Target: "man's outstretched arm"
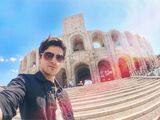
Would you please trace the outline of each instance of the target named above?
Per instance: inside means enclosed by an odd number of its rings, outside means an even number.
[[[0,120],[1,120],[1,116],[3,120],[9,120],[16,115],[16,109],[18,108],[19,102],[20,104],[23,100],[25,95],[25,80],[20,76],[18,76],[18,77],[12,80],[5,89],[0,92],[0,110],[1,108],[0,116]]]
[[[2,111],[0,107],[0,120],[2,120]]]

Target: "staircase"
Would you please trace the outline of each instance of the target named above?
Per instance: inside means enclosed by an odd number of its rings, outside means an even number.
[[[66,89],[70,97],[74,113],[75,119],[76,120],[160,120],[160,77],[152,76],[154,77],[142,77],[138,76],[136,77],[128,78],[111,81],[108,82],[95,84],[91,85],[72,88],[70,88]],[[17,114],[17,116],[13,119],[11,120],[19,120],[20,118],[19,114]],[[59,117],[58,120],[62,120]]]
[[[78,120],[160,120],[160,77],[133,77],[129,79],[121,79],[103,83],[101,83],[85,86],[74,88],[70,88],[66,90],[69,94],[73,108],[74,112],[75,119]]]

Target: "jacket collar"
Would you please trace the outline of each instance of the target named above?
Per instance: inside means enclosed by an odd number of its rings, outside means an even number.
[[[37,79],[43,82],[46,82],[47,81],[45,77],[44,76],[41,71],[37,71],[39,72],[35,73],[36,78],[39,78]]]
[[[36,79],[37,77],[39,81],[47,83],[54,84],[53,82],[46,79],[44,75],[43,75],[41,71],[37,71],[39,72],[35,73]]]
[[[62,90],[62,88],[59,82],[55,79],[54,78],[54,83],[50,81],[45,78],[41,71],[37,71],[39,72],[35,73],[36,79],[37,77],[39,81],[44,82],[48,82],[54,85],[55,82],[55,86],[58,88],[61,88]]]

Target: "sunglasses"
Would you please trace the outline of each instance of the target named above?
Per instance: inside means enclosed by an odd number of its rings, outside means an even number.
[[[62,62],[64,60],[64,56],[62,55],[57,54],[57,56],[55,53],[49,52],[46,52],[42,53],[42,54],[45,60],[51,61],[55,56],[57,58],[55,59],[59,62]]]

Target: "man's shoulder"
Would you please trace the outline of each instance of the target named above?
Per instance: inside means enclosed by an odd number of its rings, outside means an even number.
[[[17,78],[18,78],[22,79],[26,81],[26,80],[30,80],[35,79],[35,74],[30,74],[20,73],[22,74],[18,74]]]
[[[21,73],[17,75],[19,76],[17,77],[34,77],[35,75],[36,74],[31,74]]]
[[[8,83],[7,87],[14,85],[18,85],[16,84],[21,85],[25,85],[31,82],[29,82],[29,81],[34,78],[32,74],[18,74],[17,77],[14,78]]]

